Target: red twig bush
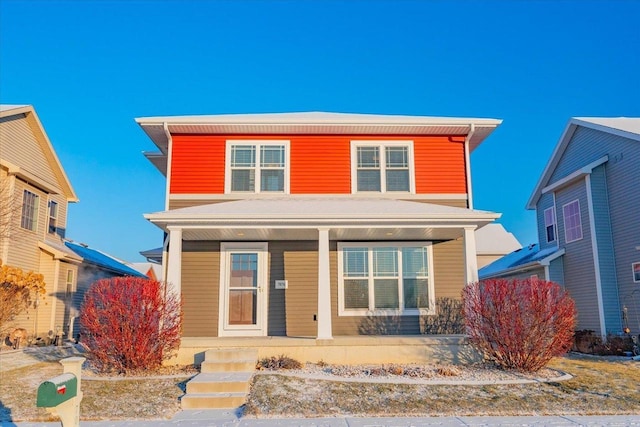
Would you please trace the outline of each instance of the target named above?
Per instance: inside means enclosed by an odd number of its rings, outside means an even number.
[[[468,284],[463,290],[463,308],[467,333],[471,342],[485,357],[502,368],[527,372],[535,372],[541,369],[554,357],[565,354],[572,347],[576,313],[575,304],[565,291],[556,283],[535,279],[518,280],[514,279],[495,279]]]
[[[80,320],[82,341],[87,347],[90,358],[101,371],[125,373],[156,369],[179,348],[182,324],[180,303],[177,296],[167,291],[166,285],[160,282],[143,278],[129,277],[118,277],[96,281],[85,294]]]

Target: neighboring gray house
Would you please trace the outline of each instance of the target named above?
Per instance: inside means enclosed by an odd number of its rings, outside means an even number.
[[[528,277],[534,275],[563,284],[576,302],[578,313],[578,329],[591,329],[602,335],[620,333],[627,325],[635,335],[640,333],[640,118],[573,118],[569,122],[527,204],[527,208],[536,210],[539,244],[519,250],[481,269],[478,276],[482,279],[497,277]],[[628,310],[626,320],[622,315],[624,307]]]

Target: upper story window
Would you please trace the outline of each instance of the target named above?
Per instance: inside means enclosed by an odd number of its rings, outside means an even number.
[[[352,173],[352,192],[414,192],[413,167],[413,147],[411,141],[352,141],[351,153]]]
[[[51,233],[55,233],[56,231],[57,225],[58,207],[58,203],[54,201],[49,201],[49,217],[48,232]]]
[[[21,228],[33,231],[35,231],[37,227],[37,222],[39,199],[38,195],[27,190],[24,190],[23,195],[21,217]]]
[[[554,206],[549,208],[544,210],[544,217],[546,236],[546,242],[552,242],[556,240],[556,218]]]
[[[225,188],[225,193],[288,193],[289,183],[289,156],[288,141],[227,141],[227,170]]]
[[[432,251],[430,243],[358,242],[358,243],[339,243],[338,266],[339,276],[338,289],[339,314],[343,316],[386,315],[413,315],[430,313],[433,308],[434,285],[431,276]]]
[[[565,240],[567,243],[579,240],[583,238],[579,200],[575,200],[563,206],[563,213],[565,232]]]

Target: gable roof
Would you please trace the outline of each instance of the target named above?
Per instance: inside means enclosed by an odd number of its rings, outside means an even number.
[[[480,228],[475,231],[476,241],[476,251],[478,255],[484,255],[507,254],[518,249],[522,248],[522,246],[513,234],[509,232],[499,223],[490,223]]]
[[[547,186],[552,175],[574,134],[578,127],[584,127],[619,136],[638,141],[640,142],[640,118],[632,118],[620,117],[616,118],[594,117],[574,117],[569,121],[546,166],[536,186],[527,203],[526,208],[532,210],[536,209],[536,205],[542,194],[542,190]]]
[[[478,270],[479,279],[484,279],[532,267],[548,265],[546,264],[552,260],[564,254],[564,249],[559,249],[556,247],[552,247],[541,250],[538,244],[533,244],[510,253],[488,265]]]
[[[65,245],[83,259],[83,261],[96,266],[100,268],[108,270],[115,273],[127,276],[146,277],[146,275],[139,272],[123,263],[123,262],[98,250],[91,248],[86,245],[70,241],[64,241]]]
[[[134,119],[160,149],[162,153],[167,154],[169,133],[268,134],[300,134],[407,135],[471,135],[470,143],[470,151],[474,150],[503,120],[484,118],[465,118],[418,116],[316,112],[307,112],[244,114],[204,115],[147,117]]]
[[[11,117],[11,116],[24,115],[27,122],[50,165],[57,179],[61,189],[68,202],[76,202],[79,200],[48,137],[43,127],[33,106],[29,105],[22,105],[0,104],[0,118]],[[23,171],[20,165],[15,165],[7,163],[5,166],[9,167],[10,172],[17,175],[26,174],[29,181],[30,175],[29,171]]]

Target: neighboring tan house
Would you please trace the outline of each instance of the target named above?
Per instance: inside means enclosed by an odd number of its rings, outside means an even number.
[[[477,280],[475,230],[494,221],[500,214],[473,209],[469,156],[499,124],[501,120],[328,113],[300,113],[162,117],[140,118],[136,120],[160,151],[145,154],[167,178],[166,211],[144,215],[167,235],[164,259],[167,281],[181,293],[184,312],[182,351],[196,352],[224,343],[233,337],[250,337],[254,346],[289,345],[275,337],[306,337],[294,346],[319,346],[326,361],[330,346],[355,345],[359,336],[387,334],[405,336],[421,334],[421,318],[436,314],[436,297],[459,297],[465,283]],[[371,359],[381,349],[352,352]],[[409,354],[407,349],[396,352],[396,357]],[[424,352],[424,341],[414,350]]]
[[[15,325],[26,329],[30,334],[45,335],[50,331],[67,329],[65,319],[69,319],[72,294],[76,289],[78,267],[82,259],[64,245],[63,239],[66,233],[68,204],[79,201],[33,107],[26,105],[0,105],[0,185],[12,199],[3,200],[2,208],[11,211],[9,236],[2,236],[0,243],[0,258],[4,264],[43,274],[46,284],[46,296],[36,301],[35,306],[16,319]]]
[[[533,245],[511,254],[480,271],[480,278],[520,276],[525,277],[533,275],[560,283],[567,289],[576,302],[578,313],[578,329],[590,329],[603,336],[621,333],[626,325],[637,335],[640,330],[640,118],[573,118],[569,122],[527,204],[527,209],[536,209],[539,245]]]
[[[8,227],[0,226],[11,234],[0,234],[0,257],[2,263],[42,274],[46,284],[46,292],[43,298],[39,298],[29,310],[14,320],[14,326],[25,328],[31,336],[44,337],[61,332],[67,337],[73,337],[78,333],[76,320],[85,290],[98,278],[128,275],[143,276],[110,256],[66,239],[68,203],[78,202],[77,197],[33,107],[29,105],[0,105],[0,183],[3,212],[9,212]]]
[[[85,244],[69,240],[65,240],[64,245],[82,259],[82,263],[78,266],[77,283],[77,289],[73,296],[72,301],[71,317],[68,322],[69,326],[66,332],[70,338],[77,338],[80,329],[79,324],[73,320],[82,316],[81,309],[85,294],[92,284],[99,280],[125,276],[142,277],[147,277],[146,275],[127,265],[127,263],[112,256],[96,249],[92,248]]]

